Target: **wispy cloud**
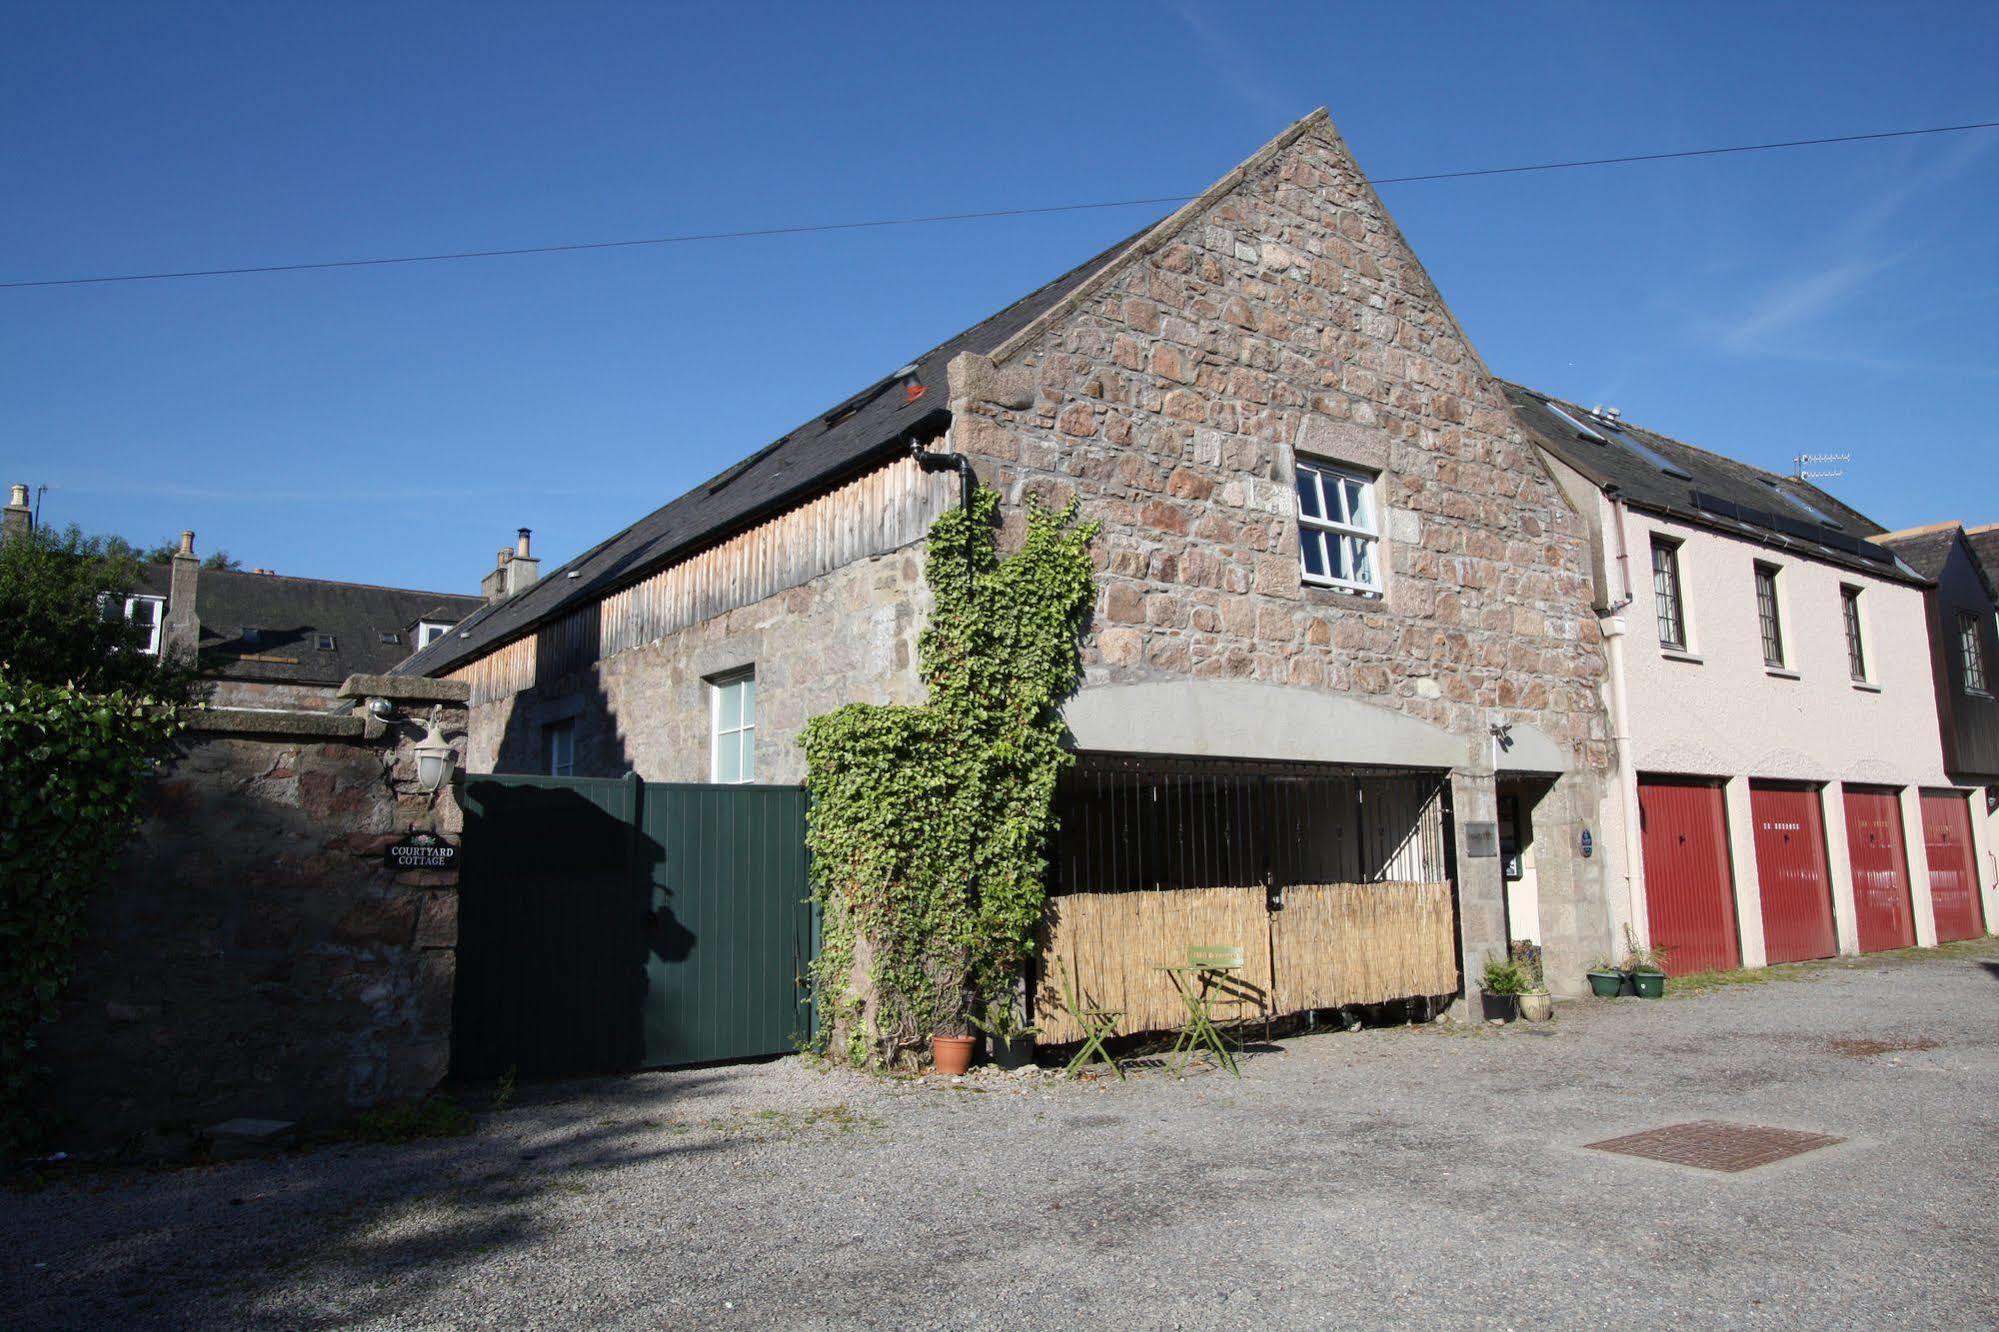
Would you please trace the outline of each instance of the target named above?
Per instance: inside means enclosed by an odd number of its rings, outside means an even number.
[[[1273,84],[1265,69],[1249,57],[1225,28],[1210,20],[1196,0],[1175,0],[1173,11],[1206,49],[1223,86],[1274,122],[1295,120],[1303,111],[1285,90]]]
[[[1702,332],[1721,348],[1738,355],[1846,364],[1859,369],[1920,369],[1920,362],[1872,351],[1828,345],[1827,319],[1868,294],[1887,273],[1927,250],[1920,229],[1892,248],[1887,241],[1910,204],[1925,193],[1957,177],[1988,155],[1999,140],[1989,135],[1969,135],[1889,187],[1867,195],[1821,243],[1808,247],[1790,271],[1764,286],[1746,304],[1723,318],[1702,321]]]

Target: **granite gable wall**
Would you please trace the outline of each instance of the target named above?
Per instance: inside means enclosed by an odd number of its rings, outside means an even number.
[[[1586,529],[1510,419],[1499,393],[1330,127],[1321,123],[1250,170],[1248,177],[1013,350],[984,365],[969,357],[955,376],[953,441],[1015,505],[1031,494],[1053,505],[1080,496],[1085,515],[1105,523],[1095,550],[1102,581],[1085,659],[1092,684],[1179,678],[1237,678],[1350,693],[1467,736],[1483,736],[1489,716],[1533,723],[1593,770],[1608,762],[1598,625],[1591,611]],[[1388,592],[1377,601],[1301,583],[1291,473],[1299,454],[1380,471]]]

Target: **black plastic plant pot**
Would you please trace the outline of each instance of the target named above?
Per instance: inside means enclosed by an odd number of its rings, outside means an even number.
[[[1636,993],[1639,997],[1656,999],[1664,996],[1667,976],[1662,972],[1654,970],[1641,970],[1633,973],[1631,977]]]
[[[1623,975],[1616,971],[1593,970],[1588,973],[1593,995],[1600,998],[1615,998],[1621,994],[1623,986]]]
[[[993,1036],[989,1041],[992,1060],[999,1068],[1010,1071],[1025,1067],[1034,1062],[1036,1045],[1035,1038],[1029,1034],[1003,1038]]]
[[[1513,1022],[1517,1015],[1517,997],[1511,994],[1499,994],[1487,991],[1480,991],[1484,1016],[1487,1021]]]
[[[1620,981],[1619,995],[1625,997],[1631,997],[1637,994],[1633,972],[1621,969],[1619,973]]]

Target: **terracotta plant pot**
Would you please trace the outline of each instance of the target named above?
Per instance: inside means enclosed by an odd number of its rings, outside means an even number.
[[[970,1036],[933,1035],[931,1040],[934,1070],[938,1075],[953,1076],[964,1074],[969,1068],[974,1054],[975,1038]]]
[[[1517,996],[1520,1015],[1523,1020],[1532,1023],[1549,1022],[1554,1016],[1552,996],[1545,990],[1525,992]]]

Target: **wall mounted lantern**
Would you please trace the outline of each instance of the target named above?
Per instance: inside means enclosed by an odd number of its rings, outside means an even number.
[[[427,729],[423,740],[414,746],[419,788],[426,793],[434,793],[449,782],[456,758],[455,750],[441,733],[441,708],[434,707],[426,724]]]

